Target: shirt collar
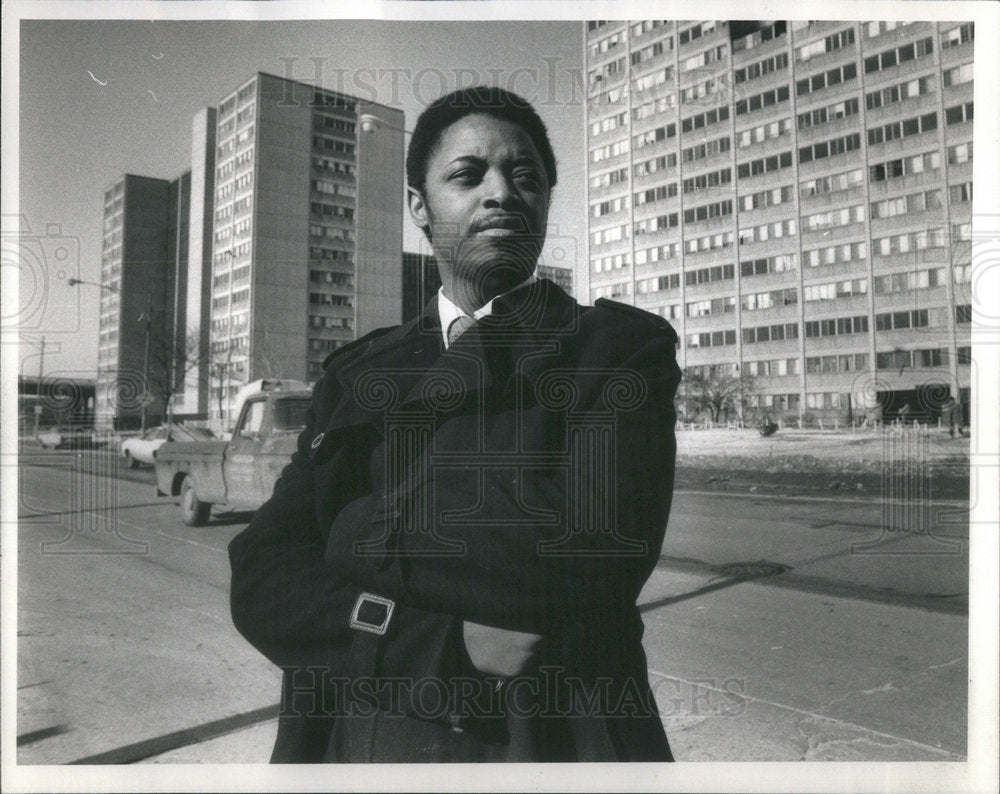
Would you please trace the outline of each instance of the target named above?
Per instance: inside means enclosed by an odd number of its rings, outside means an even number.
[[[442,285],[438,292],[438,308],[445,348],[448,349],[448,330],[452,322],[460,316],[467,316],[465,312],[444,293]],[[474,319],[478,320],[492,313],[494,301],[498,298],[510,293],[532,283],[538,279],[533,273],[529,278],[508,290],[494,297],[472,315]]]

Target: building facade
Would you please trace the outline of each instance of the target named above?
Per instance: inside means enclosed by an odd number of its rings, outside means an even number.
[[[890,413],[909,402],[911,413],[933,418],[948,393],[967,401],[970,378],[973,26],[962,22],[704,21],[593,21],[585,23],[588,149],[589,295],[628,302],[668,318],[680,335],[679,360],[688,371],[721,371],[753,378],[736,410],[852,422],[878,405]]]
[[[402,291],[403,309],[402,322],[406,322],[419,315],[428,301],[441,288],[441,281],[435,257],[431,254],[403,252],[402,265]]]
[[[104,207],[98,359],[96,383],[96,424],[102,427],[131,428],[140,426],[144,415],[148,423],[163,418],[175,367],[174,329],[178,278],[183,279],[186,266],[186,218],[191,176],[187,173],[172,181],[126,174],[104,192]]]
[[[569,268],[550,265],[539,264],[536,271],[537,277],[548,279],[552,281],[571,295],[573,295],[573,271]]]
[[[311,381],[321,376],[323,359],[336,348],[377,327],[399,323],[402,315],[402,286],[399,272],[402,253],[403,112],[287,79],[259,72],[221,101],[217,110],[211,297],[209,416],[224,427],[235,419],[233,401],[240,386],[261,377],[280,377]],[[361,127],[360,116],[377,120]]]

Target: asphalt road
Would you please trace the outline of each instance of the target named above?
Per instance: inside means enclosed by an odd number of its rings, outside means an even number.
[[[730,496],[678,491],[660,562],[641,595],[651,679],[675,754],[681,760],[958,760],[966,752],[968,543],[967,514],[958,504],[905,505],[877,500]],[[266,723],[278,695],[279,673],[238,635],[229,622],[227,541],[246,524],[248,514],[215,515],[209,527],[185,528],[173,500],[157,498],[149,469],[118,476],[114,458],[68,452],[27,455],[22,459],[18,561],[18,762],[63,763],[98,757],[108,761],[144,760],[229,728]],[[271,733],[255,732],[255,746],[233,747],[233,761],[264,761]]]

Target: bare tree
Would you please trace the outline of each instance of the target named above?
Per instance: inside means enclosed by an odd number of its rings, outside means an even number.
[[[173,399],[176,393],[183,388],[188,373],[198,368],[200,361],[200,333],[198,328],[193,328],[184,338],[170,341],[161,341],[154,338],[157,343],[150,346],[147,379],[147,388],[154,401],[162,404],[162,415],[169,425],[172,421]]]
[[[690,367],[685,370],[682,382],[682,391],[684,399],[695,406],[698,410],[709,410],[713,422],[718,422],[723,415],[737,415],[742,419],[746,401],[756,390],[755,379],[751,376],[734,370],[731,365],[711,365],[707,367]]]

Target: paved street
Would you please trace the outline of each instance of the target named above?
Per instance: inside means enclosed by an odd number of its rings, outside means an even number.
[[[678,492],[661,561],[641,596],[651,677],[675,753],[681,760],[957,760],[966,747],[968,536],[961,507],[930,504],[918,510],[867,500],[794,499]],[[268,709],[277,702],[278,672],[241,639],[229,622],[227,541],[245,525],[248,514],[216,515],[209,527],[185,528],[173,500],[157,498],[148,469],[124,479],[81,472],[72,452],[29,456],[37,465],[22,466],[19,544],[18,758],[21,763],[64,763],[106,753],[108,762],[131,760],[245,762],[266,760],[274,724]],[[228,735],[204,744],[194,743],[225,731]]]

